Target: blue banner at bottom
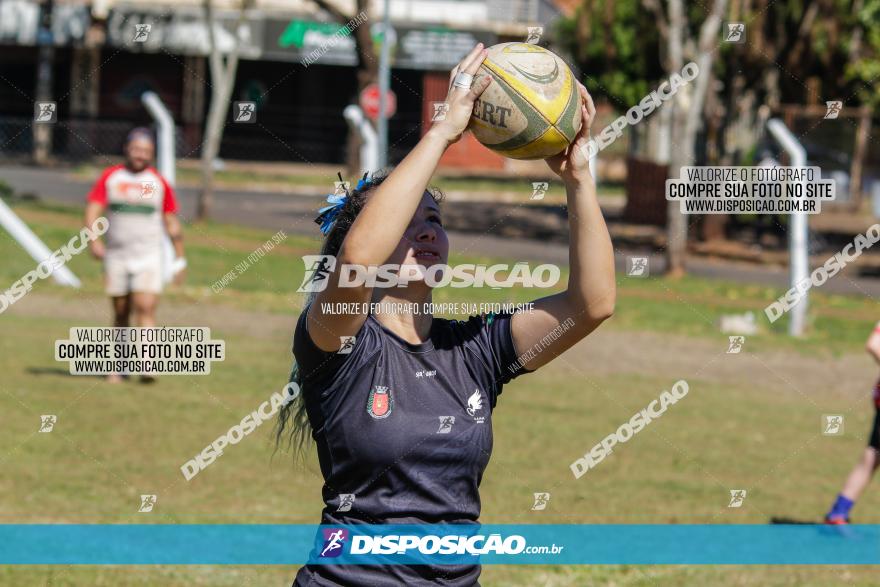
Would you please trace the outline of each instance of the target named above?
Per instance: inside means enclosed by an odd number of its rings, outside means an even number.
[[[0,525],[0,564],[127,565],[192,564],[286,565],[317,564],[636,564],[785,564],[808,565],[841,564],[880,564],[880,525],[825,526],[819,525],[486,525],[351,525],[329,526],[305,525]]]

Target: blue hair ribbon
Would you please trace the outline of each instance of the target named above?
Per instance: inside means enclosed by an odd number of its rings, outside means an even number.
[[[323,235],[327,235],[330,231],[339,213],[344,206],[350,194],[347,189],[344,194],[335,193],[327,195],[326,202],[331,205],[320,208],[318,214],[314,221],[320,225],[320,230]],[[366,172],[363,177],[357,182],[356,191],[361,190],[369,185],[370,181]],[[341,174],[338,174],[341,182],[342,180]]]

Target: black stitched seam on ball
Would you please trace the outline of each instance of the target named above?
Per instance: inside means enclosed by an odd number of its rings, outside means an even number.
[[[533,142],[545,134],[549,129],[555,126],[523,96],[505,80],[498,75],[498,73],[493,67],[495,64],[487,60],[482,64],[495,74],[494,79],[502,84],[501,87],[507,94],[517,105],[530,122],[535,119],[527,113],[538,114],[539,120],[544,122],[546,126],[537,133],[535,129],[539,126],[532,124],[527,124],[526,128],[517,135],[501,143],[493,144],[492,148],[498,150],[510,150],[523,147]],[[521,137],[525,136],[528,139],[521,143]],[[517,146],[505,146],[514,144]]]

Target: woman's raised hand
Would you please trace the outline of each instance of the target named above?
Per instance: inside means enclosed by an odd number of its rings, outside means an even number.
[[[481,42],[450,72],[450,89],[445,102],[446,106],[445,117],[435,122],[431,130],[435,134],[441,136],[450,144],[458,141],[469,123],[474,106],[474,103],[491,82],[491,78],[485,75],[476,76],[477,71],[488,53]],[[455,85],[456,77],[459,73],[473,76],[473,84],[468,88],[460,87]]]
[[[580,131],[571,145],[561,153],[546,159],[548,166],[566,182],[583,180],[581,179],[590,177],[588,153],[588,144],[590,140],[590,130],[596,114],[596,110],[592,98],[586,88],[579,81],[577,84],[581,99],[581,113],[582,123]]]

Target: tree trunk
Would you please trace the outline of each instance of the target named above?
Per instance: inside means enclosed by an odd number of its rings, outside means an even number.
[[[667,206],[666,272],[669,277],[679,277],[684,274],[684,257],[686,245],[686,233],[687,227],[678,202],[670,201]],[[671,109],[671,141],[673,148],[670,154],[668,177],[676,180],[680,174],[681,168],[689,159],[684,151],[687,145],[683,143],[686,111],[685,94],[688,90],[688,86],[683,86],[669,105]],[[668,70],[668,74],[680,72],[684,64],[685,15],[682,0],[669,0]]]
[[[364,23],[355,28],[353,32],[358,60],[357,68],[358,94],[352,97],[352,102],[357,105],[361,90],[378,81],[378,59],[373,53],[372,39],[369,27]],[[349,130],[346,142],[346,166],[349,177],[355,177],[360,175],[360,154],[361,140],[357,133]],[[312,0],[315,5],[329,13],[340,24],[344,25],[357,16],[368,9],[369,0],[356,0],[355,15],[349,15],[341,10],[333,3],[328,0]]]
[[[53,73],[55,49],[53,45],[43,45],[39,47],[38,56],[36,94],[36,102],[52,102]],[[32,154],[35,164],[42,165],[48,163],[52,150],[52,130],[55,124],[47,123],[32,124],[33,134],[33,150]],[[56,121],[58,120],[56,110]]]
[[[202,186],[197,206],[196,221],[206,221],[212,214],[214,190],[214,163],[219,152],[226,115],[228,111],[232,88],[235,77],[235,72],[223,71],[219,77],[212,76],[213,86],[211,101],[205,129],[201,155]]]
[[[202,185],[197,204],[196,221],[206,221],[212,213],[214,185],[214,162],[218,154],[225,125],[225,116],[229,109],[229,103],[237,71],[239,46],[241,39],[246,4],[243,0],[235,28],[235,43],[225,61],[216,42],[214,26],[218,26],[213,11],[212,0],[204,0],[205,24],[207,28],[209,44],[209,61],[212,83],[211,102],[207,119],[201,153]]]
[[[711,70],[714,58],[714,50],[718,40],[722,15],[727,7],[727,0],[715,0],[712,9],[701,26],[697,47],[698,55],[696,60],[700,74],[690,83],[681,87],[675,97],[674,104],[672,142],[674,146],[670,162],[670,178],[680,178],[681,167],[694,165],[694,150],[696,138],[703,115],[705,97],[712,77]],[[685,260],[688,226],[678,202],[670,202],[667,209],[667,227],[666,270],[669,277],[681,277],[685,272]],[[693,45],[693,40],[687,37],[686,16],[682,0],[669,0],[669,58],[670,74],[680,72],[684,65],[684,44]]]

